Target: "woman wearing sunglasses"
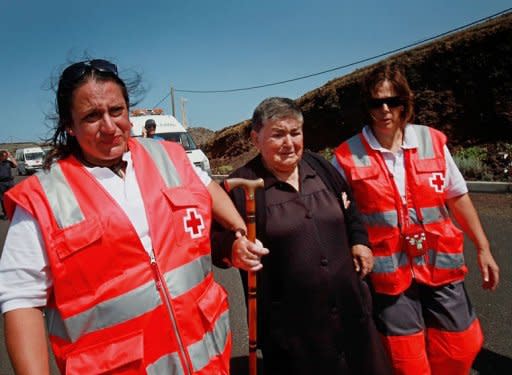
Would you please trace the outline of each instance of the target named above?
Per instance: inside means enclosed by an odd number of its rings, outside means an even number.
[[[239,232],[246,229],[242,219],[223,190],[206,175],[194,170],[183,148],[175,143],[130,137],[128,86],[119,78],[116,66],[105,60],[88,60],[70,65],[61,73],[56,97],[57,121],[52,140],[54,147],[47,161],[45,170],[25,180],[13,188],[6,197],[6,208],[12,219],[0,263],[0,302],[5,321],[6,343],[16,374],[49,374],[44,318],[58,367],[63,374],[117,373],[122,374],[228,374],[231,343],[226,292],[212,278],[209,232],[212,216],[231,229]],[[241,247],[264,251],[243,237],[237,237]]]
[[[374,299],[374,313],[377,325],[388,348],[396,374],[468,374],[483,341],[481,328],[462,282],[467,271],[463,256],[463,233],[452,222],[449,212],[474,243],[477,250],[484,289],[495,290],[499,281],[499,269],[491,253],[489,244],[469,195],[466,185],[446,146],[446,137],[439,131],[429,127],[411,124],[413,113],[413,94],[403,73],[392,65],[383,65],[371,72],[363,82],[362,91],[368,123],[359,134],[342,143],[335,151],[333,163],[352,188],[354,197],[366,223],[375,260],[373,271],[370,276]]]

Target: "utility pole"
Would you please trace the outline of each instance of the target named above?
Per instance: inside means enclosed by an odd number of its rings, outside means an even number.
[[[172,116],[175,117],[176,117],[175,104],[175,90],[173,86],[171,84],[170,91],[171,104]]]
[[[182,117],[182,124],[184,128],[187,128],[188,125],[187,124],[186,113],[185,104],[187,101],[187,99],[185,98],[180,98],[181,111]]]

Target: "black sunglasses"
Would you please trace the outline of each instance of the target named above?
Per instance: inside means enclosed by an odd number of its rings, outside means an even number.
[[[82,78],[88,71],[94,70],[101,73],[112,74],[116,76],[118,75],[118,71],[116,65],[106,60],[102,59],[95,59],[91,60],[88,60],[72,64],[65,69],[61,75],[61,79],[74,81]]]
[[[391,96],[393,97],[379,98],[372,98],[368,100],[368,107],[372,109],[378,109],[382,107],[385,103],[389,108],[396,108],[405,104],[403,99],[401,97],[397,96]]]

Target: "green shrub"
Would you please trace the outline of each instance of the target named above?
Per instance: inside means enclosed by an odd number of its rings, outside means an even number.
[[[476,180],[492,180],[493,174],[489,169],[486,163],[487,157],[487,150],[485,147],[477,146],[472,146],[458,150],[454,153],[453,158],[464,178]]]
[[[460,159],[476,160],[481,162],[486,159],[487,155],[487,149],[483,147],[479,146],[472,146],[467,148],[461,149],[455,153],[454,158],[456,157]]]
[[[453,158],[460,171],[465,178],[480,178],[484,173],[485,167],[481,159],[474,155],[464,157],[457,154],[453,156]]]

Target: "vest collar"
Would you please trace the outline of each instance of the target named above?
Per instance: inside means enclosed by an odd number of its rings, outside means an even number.
[[[416,133],[413,128],[411,124],[407,124],[404,129],[404,135],[401,149],[413,149],[418,148],[418,139]],[[362,131],[363,136],[373,150],[383,152],[390,152],[389,150],[381,146],[377,139],[374,135],[369,125],[365,125]]]

